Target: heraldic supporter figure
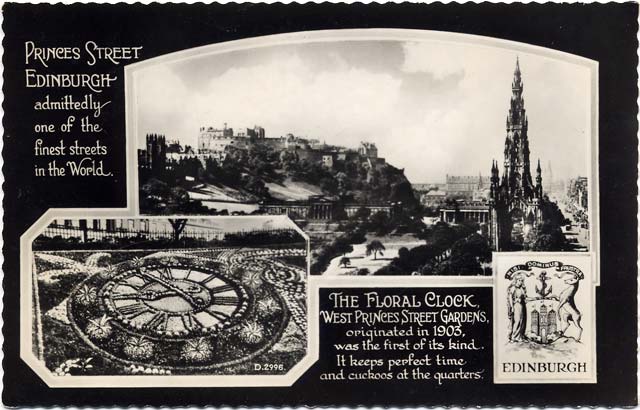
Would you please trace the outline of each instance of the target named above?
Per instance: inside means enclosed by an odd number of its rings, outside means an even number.
[[[527,316],[526,311],[527,293],[524,281],[524,275],[520,274],[513,279],[507,290],[509,329],[509,340],[514,342],[527,340],[525,335],[526,329]]]

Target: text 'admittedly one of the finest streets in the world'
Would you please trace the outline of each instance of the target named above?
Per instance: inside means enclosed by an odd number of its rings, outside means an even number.
[[[319,378],[324,381],[366,381],[375,380],[398,381],[423,381],[441,385],[452,382],[474,382],[491,378],[491,357],[490,290],[470,288],[404,288],[400,289],[384,288],[321,289],[320,321],[322,345],[326,347],[330,356],[324,358],[328,364]]]
[[[24,41],[24,88],[40,90],[32,103],[33,117],[33,154],[34,158],[33,175],[37,177],[109,177],[113,175],[104,159],[110,153],[110,127],[102,119],[111,102],[104,91],[124,84],[112,68],[141,59],[143,46],[102,46],[93,41],[87,41],[81,46],[43,46],[33,41]]]

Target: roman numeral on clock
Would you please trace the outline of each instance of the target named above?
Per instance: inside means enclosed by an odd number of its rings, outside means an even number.
[[[145,326],[150,329],[158,330],[162,330],[166,329],[168,318],[168,317],[167,313],[163,312],[158,312],[149,320]]]
[[[161,278],[168,279],[173,279],[172,272],[170,268],[168,267],[163,267],[159,269],[155,269],[160,273]]]
[[[214,304],[220,305],[224,305],[233,306],[238,304],[238,297],[234,295],[235,296],[220,296],[214,297]]]
[[[215,275],[211,275],[209,276],[204,280],[200,283],[203,285],[217,278],[217,276]]]
[[[139,303],[131,304],[126,306],[118,307],[117,309],[120,313],[129,317],[135,317],[140,315],[150,310],[145,304],[138,302]]]
[[[226,285],[222,285],[214,287],[210,289],[212,293],[220,293],[229,291],[234,290],[234,287],[228,284],[224,284]]]
[[[118,293],[116,294],[112,294],[111,297],[112,300],[126,300],[137,299],[139,295],[137,294],[139,293]]]
[[[208,310],[204,310],[213,317],[220,321],[223,321],[229,318],[230,317],[226,314],[222,312],[216,310],[206,309]]]
[[[130,277],[133,278],[137,278],[141,280],[145,286],[153,281],[145,275],[150,273],[145,272],[145,274],[135,274]],[[133,288],[140,289],[140,287],[134,284],[130,284],[129,282],[126,282],[128,286],[135,287]]]
[[[192,313],[188,313],[190,314],[183,314],[181,317],[184,327],[188,330],[194,330],[203,327],[202,325]]]

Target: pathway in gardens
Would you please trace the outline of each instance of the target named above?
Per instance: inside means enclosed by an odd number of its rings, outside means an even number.
[[[340,255],[332,259],[328,267],[323,274],[331,276],[346,275],[353,275],[360,269],[367,268],[371,274],[390,263],[392,259],[398,256],[399,249],[403,247],[410,249],[417,246],[423,245],[425,242],[416,238],[411,235],[403,235],[401,236],[367,237],[367,242],[361,244],[353,245],[354,250],[346,255],[350,260],[350,264],[346,267],[340,266],[340,261],[344,255]],[[383,255],[378,254],[376,259],[371,255],[366,257],[366,246],[372,239],[378,239],[387,249],[383,251]]]

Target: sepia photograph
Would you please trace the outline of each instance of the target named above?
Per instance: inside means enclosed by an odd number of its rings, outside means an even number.
[[[311,275],[491,275],[492,251],[591,251],[589,193],[592,104],[591,72],[588,66],[502,48],[452,42],[347,40],[288,44],[201,55],[149,66],[134,72],[139,207],[142,214],[287,215],[311,237]]]
[[[2,404],[10,408],[206,407],[249,408],[412,408],[622,407],[637,405],[638,197],[638,56],[639,0],[623,3],[359,2],[153,3],[27,4],[2,4],[4,202]]]
[[[33,353],[55,376],[136,375],[284,375],[305,356],[307,347],[307,310],[306,299],[307,241],[285,218],[245,218],[240,222],[222,217],[203,219],[180,218],[116,219],[68,219],[52,221],[33,243]]]

